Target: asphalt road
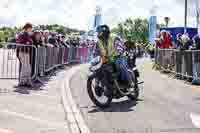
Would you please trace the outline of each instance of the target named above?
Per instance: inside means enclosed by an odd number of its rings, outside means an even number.
[[[61,95],[62,80],[65,78],[66,72],[69,69],[67,68],[59,72],[54,76],[47,80],[46,81],[45,86],[41,87],[41,89],[35,88],[37,90],[30,90],[27,87],[26,90],[31,94],[23,94],[23,90],[15,92],[16,88],[12,87],[17,84],[17,81],[11,80],[0,80],[0,133],[8,133],[1,130],[9,130],[9,133],[70,133],[67,120],[66,113],[64,112]],[[4,91],[4,89],[7,90],[8,91]]]
[[[192,86],[182,81],[170,78],[166,75],[162,74],[157,71],[152,70],[151,60],[146,59],[139,59],[138,64],[141,74],[141,79],[145,82],[143,86],[141,91],[140,100],[136,102],[128,100],[129,99],[125,97],[119,100],[114,100],[110,108],[103,110],[96,107],[91,101],[88,96],[86,89],[86,78],[87,70],[86,68],[81,71],[76,73],[73,77],[71,81],[71,87],[74,98],[79,107],[86,122],[92,133],[161,133],[200,133],[200,115],[200,88]]]

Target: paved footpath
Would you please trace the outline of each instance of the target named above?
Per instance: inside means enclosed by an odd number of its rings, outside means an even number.
[[[62,81],[66,75],[67,69],[64,71],[60,71],[56,76],[51,78],[46,86],[42,88],[44,90],[29,90],[30,94],[22,94],[15,92],[13,86],[16,85],[16,81],[8,80],[0,80],[1,87],[0,96],[0,133],[8,133],[6,132],[13,133],[71,133],[71,129],[70,129],[67,117],[63,107],[61,89]]]
[[[140,66],[141,78],[145,83],[141,91],[140,100],[136,102],[128,100],[127,98],[123,98],[119,100],[114,100],[110,108],[104,110],[100,109],[93,104],[89,98],[87,93],[86,86],[87,72],[87,68],[83,68],[72,77],[71,82],[71,89],[74,98],[81,111],[84,118],[91,132],[92,133],[200,133],[200,87],[196,87],[186,84],[182,81],[176,79],[170,78],[167,75],[161,74],[157,71],[152,70],[152,66],[150,61],[146,59],[142,59],[138,61],[138,66]]]

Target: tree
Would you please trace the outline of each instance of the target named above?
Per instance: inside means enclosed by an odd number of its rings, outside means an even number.
[[[144,19],[138,18],[134,20],[130,18],[127,19],[123,22],[118,24],[117,27],[116,27],[111,31],[113,32],[119,36],[120,36],[125,39],[129,41],[138,41],[142,42],[141,41],[145,43],[148,42],[148,23],[147,19]]]

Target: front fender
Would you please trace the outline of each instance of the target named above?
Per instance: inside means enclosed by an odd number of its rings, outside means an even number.
[[[93,72],[89,72],[88,75],[88,80],[91,80],[97,76],[97,73]]]

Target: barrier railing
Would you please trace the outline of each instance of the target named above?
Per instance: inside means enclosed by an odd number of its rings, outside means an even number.
[[[26,45],[10,43],[8,44],[3,44],[7,46],[8,47],[0,48],[0,78],[3,79],[18,79],[19,77],[19,69],[21,69],[21,65],[19,61],[19,53],[24,52],[30,53],[29,54],[29,59],[24,60],[27,61],[30,63],[31,69],[36,69],[31,71],[37,71],[36,70],[37,66],[38,65],[34,63],[38,61],[33,58],[37,57],[37,50],[35,46],[31,45]],[[32,73],[32,78],[36,77],[36,76],[35,72]]]
[[[63,47],[58,47],[60,48],[54,47],[50,47],[44,46],[36,48],[34,45],[25,45],[13,43],[6,43],[8,44],[4,44],[5,48],[0,48],[0,79],[19,79],[20,63],[18,56],[18,53],[24,51],[29,53],[30,60],[30,64],[32,71],[32,79],[38,78],[36,77],[39,76],[44,76],[46,72],[48,72],[60,66],[65,65],[71,63],[85,63],[91,60],[92,56],[93,47],[69,47],[71,48]]]
[[[182,78],[195,79],[200,79],[200,50],[186,50],[184,51],[172,49],[156,49],[155,56],[155,64],[157,64],[160,69],[173,73],[177,76]]]

